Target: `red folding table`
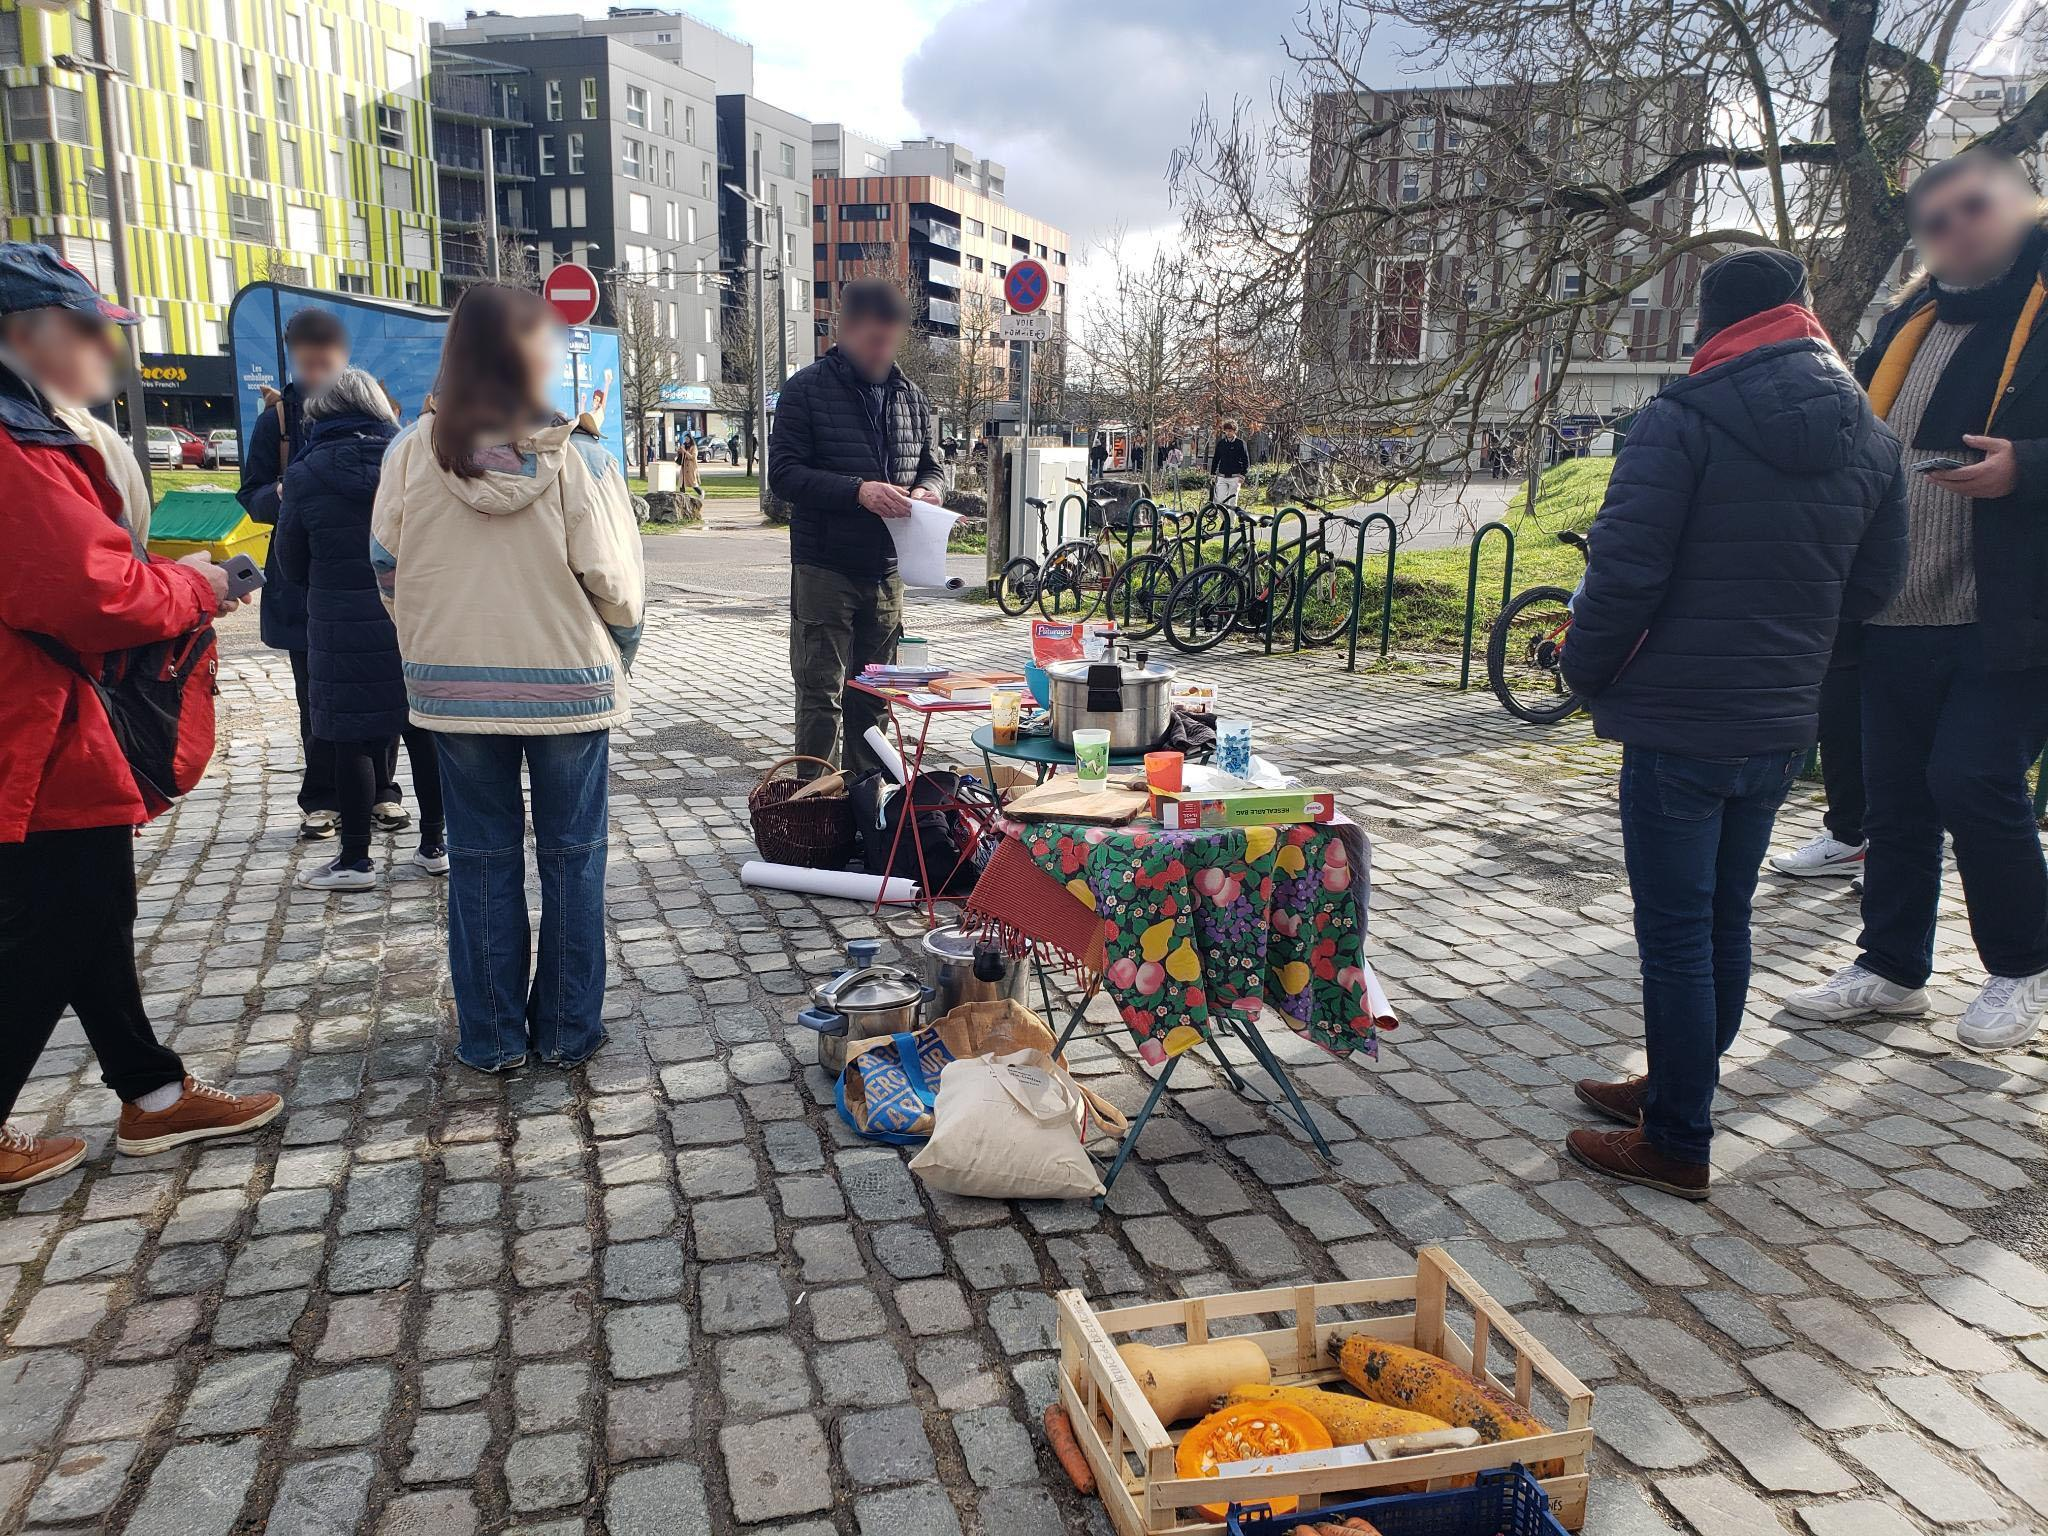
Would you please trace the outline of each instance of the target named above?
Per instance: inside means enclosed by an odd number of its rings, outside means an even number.
[[[905,774],[900,792],[905,796],[905,813],[899,817],[891,842],[888,868],[892,873],[906,825],[912,825],[918,810],[957,811],[974,819],[978,826],[985,824],[987,808],[961,799],[955,793],[919,806],[914,795],[935,716],[990,711],[990,701],[959,701],[871,683],[856,677],[847,686],[880,700],[888,709],[890,727]],[[926,907],[928,928],[937,925],[937,906],[943,891],[971,855],[976,839],[970,838],[941,879],[935,883],[926,862],[924,844],[912,831],[919,877],[919,903]],[[901,714],[907,711],[919,718],[914,746],[906,734]],[[886,902],[886,886],[873,907],[877,916]]]

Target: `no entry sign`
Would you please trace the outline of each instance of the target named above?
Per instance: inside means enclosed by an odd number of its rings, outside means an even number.
[[[1043,264],[1033,259],[1026,259],[1011,265],[1005,278],[1004,291],[1006,300],[1011,310],[1021,314],[1031,313],[1039,309],[1050,295],[1051,287],[1048,273]]]
[[[599,286],[595,274],[586,266],[572,262],[558,265],[549,272],[543,283],[542,296],[556,311],[565,324],[572,326],[584,325],[595,315],[599,306]]]

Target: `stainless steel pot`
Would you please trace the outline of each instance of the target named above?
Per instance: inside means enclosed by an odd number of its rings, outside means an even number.
[[[799,1016],[799,1022],[819,1030],[820,1064],[836,1076],[845,1067],[848,1044],[853,1041],[914,1031],[918,1027],[920,1006],[932,993],[912,971],[888,965],[876,965],[844,971],[814,988],[815,1010]],[[819,1019],[844,1019],[844,1028],[815,1021]]]
[[[1029,966],[1029,956],[1006,957],[980,937],[953,929],[933,929],[926,934],[921,948],[921,968],[926,986],[934,993],[927,1016],[936,1021],[962,1002],[1025,1000]],[[1001,968],[999,976],[983,977],[977,974],[977,949],[986,947],[995,964],[984,962],[983,969]]]
[[[1077,729],[1108,729],[1112,752],[1139,752],[1151,749],[1165,736],[1171,721],[1170,695],[1175,673],[1173,668],[1129,662],[1074,660],[1047,666],[1052,740],[1060,747],[1071,749]]]

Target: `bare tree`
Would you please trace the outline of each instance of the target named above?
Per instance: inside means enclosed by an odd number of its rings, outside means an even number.
[[[720,378],[711,386],[713,407],[728,421],[741,424],[747,474],[755,473],[759,441],[760,374],[757,365],[752,312],[746,289],[747,279],[737,274],[731,279],[733,300],[722,307],[720,335],[721,353]]]
[[[610,296],[613,320],[619,334],[620,366],[620,398],[629,453],[645,458],[643,441],[648,418],[661,408],[666,388],[682,383],[681,357],[675,338],[668,333],[668,307],[655,283],[648,277],[619,271],[610,278]]]
[[[1290,47],[1293,69],[1266,109],[1205,110],[1172,172],[1190,248],[1215,250],[1225,293],[1264,333],[1301,335],[1305,417],[1467,443],[1485,411],[1509,401],[1526,431],[1549,419],[1570,394],[1573,362],[1600,357],[1676,362],[1682,354],[1674,324],[1651,335],[1637,293],[1671,316],[1688,304],[1699,264],[1733,247],[1770,242],[1808,260],[1818,313],[1844,350],[1907,244],[1903,192],[1944,109],[1944,90],[1970,1],[1790,0],[1612,0],[1595,8],[1556,0],[1310,0]],[[2031,148],[2048,130],[2048,88],[2013,101],[1981,142],[2010,152]],[[1404,76],[1446,83],[1391,92],[1373,83]]]
[[[1191,276],[1181,256],[1162,248],[1141,264],[1128,256],[1120,235],[1100,245],[1090,259],[1107,268],[1069,341],[1085,362],[1098,403],[1108,401],[1142,431],[1142,442],[1155,454],[1168,428],[1178,432],[1190,426],[1188,391],[1196,375],[1196,335],[1186,297]]]

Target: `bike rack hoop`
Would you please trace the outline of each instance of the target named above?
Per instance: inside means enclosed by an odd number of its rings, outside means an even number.
[[[1297,611],[1294,650],[1300,650],[1300,635],[1298,617],[1301,596],[1300,581],[1305,573],[1305,557],[1308,535],[1306,514],[1300,507],[1282,507],[1269,521],[1268,549],[1270,574],[1278,567],[1281,530],[1287,518],[1292,517],[1300,530],[1292,546],[1296,580],[1291,584],[1294,590],[1294,606]],[[1270,655],[1273,649],[1275,616],[1273,591],[1269,588],[1266,601],[1265,652]]]
[[[1459,686],[1460,691],[1468,689],[1474,631],[1479,563],[1486,536],[1497,531],[1505,540],[1505,553],[1501,602],[1506,603],[1511,599],[1516,536],[1513,529],[1503,522],[1490,520],[1476,531],[1468,557],[1468,586],[1465,606],[1462,655]]]
[[[1341,514],[1330,514],[1353,526],[1355,531],[1353,564],[1354,578],[1352,609],[1348,622],[1348,645],[1347,670],[1355,671],[1363,589],[1363,568],[1366,532],[1375,522],[1385,527],[1387,540],[1381,609],[1381,629],[1379,653],[1383,659],[1389,655],[1396,555],[1399,541],[1399,528],[1390,514],[1384,511],[1375,511],[1356,519]]]

